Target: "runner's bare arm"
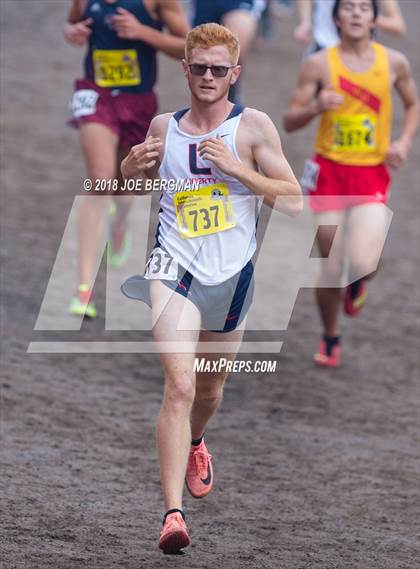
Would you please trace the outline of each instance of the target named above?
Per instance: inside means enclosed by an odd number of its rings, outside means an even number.
[[[340,94],[333,90],[331,85],[326,84],[325,78],[328,72],[326,70],[326,55],[323,50],[306,59],[303,63],[298,79],[297,87],[292,95],[288,108],[285,114],[283,123],[286,131],[290,132],[304,127],[314,118],[326,110],[336,108],[341,105],[343,98]],[[324,83],[325,87],[319,91],[319,87]]]
[[[185,42],[185,38],[189,30],[189,26],[186,15],[181,5],[178,0],[161,0],[158,4],[158,10],[159,16],[164,26],[168,29],[169,33],[165,33],[143,24],[130,12],[122,8],[117,9],[118,15],[113,18],[115,28],[119,37],[126,39],[140,40],[146,43],[172,57],[180,59],[184,57]]]
[[[406,31],[406,27],[404,19],[402,15],[398,0],[380,0],[380,12],[377,18],[376,23],[378,28],[395,36],[400,36],[404,35]]]
[[[165,26],[171,33],[172,35],[185,38],[190,30],[190,26],[184,9],[178,0],[175,2],[172,0],[160,0],[158,7],[161,19]]]
[[[124,179],[154,179],[159,178],[159,169],[163,156],[165,142],[167,129],[172,113],[166,113],[156,116],[152,121],[144,142],[131,148],[129,153],[121,164],[121,172]]]
[[[294,29],[294,37],[296,40],[306,44],[310,43],[312,36],[312,0],[297,0],[296,5],[299,18],[299,22],[298,26]]]
[[[212,138],[202,142],[198,150],[202,158],[212,161],[222,172],[235,178],[257,195],[262,196],[268,205],[291,216],[298,215],[302,208],[302,194],[300,186],[292,171],[283,153],[280,139],[277,130],[269,117],[264,113],[251,109],[246,109],[239,129],[244,129],[246,146],[251,149],[251,159],[261,172],[257,171],[242,161],[236,159],[220,138]]]
[[[88,0],[73,0],[72,5],[69,12],[68,18],[68,22],[72,24],[76,23],[81,21],[85,12]]]
[[[320,78],[319,73],[312,61],[315,55],[305,60],[302,65],[299,75],[296,88],[293,93],[287,109],[284,115],[283,121],[284,127],[287,132],[291,132],[305,126],[315,117],[319,114],[319,104],[316,98],[316,94]]]
[[[419,127],[420,113],[420,106],[418,94],[409,63],[405,56],[399,52],[393,50],[389,50],[389,59],[392,70],[395,76],[395,87],[402,101],[405,111],[402,131],[399,137],[390,146],[388,151],[387,162],[392,168],[398,168],[406,159],[414,137]]]
[[[68,21],[64,27],[64,37],[68,43],[74,46],[84,46],[91,33],[90,24],[94,21],[90,18],[82,20],[87,4],[87,0],[74,0],[68,16]]]

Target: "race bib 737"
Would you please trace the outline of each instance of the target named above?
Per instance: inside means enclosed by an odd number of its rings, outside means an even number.
[[[219,232],[225,231],[235,226],[232,204],[229,193],[229,189],[227,183],[219,183],[202,187],[197,191],[186,191],[175,194],[174,201],[179,232],[184,239],[207,235]]]

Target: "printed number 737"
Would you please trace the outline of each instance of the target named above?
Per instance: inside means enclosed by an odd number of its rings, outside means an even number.
[[[203,217],[204,224],[202,228],[204,231],[210,228],[212,224],[209,212],[214,211],[213,222],[213,227],[219,227],[218,220],[219,207],[216,205],[214,206],[210,206],[209,209],[205,208],[202,208],[198,210],[193,210],[189,211],[189,215],[194,217],[193,222],[193,230],[198,232],[198,214],[201,213]]]

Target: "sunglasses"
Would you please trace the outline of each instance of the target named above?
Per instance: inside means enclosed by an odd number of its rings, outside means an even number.
[[[236,65],[229,66],[225,66],[217,65],[209,66],[202,64],[195,63],[188,65],[190,71],[192,75],[199,76],[204,76],[208,69],[210,69],[213,77],[226,77],[229,69],[236,67]]]

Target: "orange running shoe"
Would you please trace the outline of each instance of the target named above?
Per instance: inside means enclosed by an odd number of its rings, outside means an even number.
[[[213,469],[211,461],[212,457],[208,451],[203,440],[198,446],[192,445],[189,456],[186,475],[186,485],[191,495],[196,498],[203,498],[210,492],[213,486]]]
[[[186,547],[190,544],[190,540],[184,519],[180,511],[178,510],[167,513],[160,535],[159,543],[159,547],[165,554],[173,554],[178,553],[181,549]]]
[[[346,287],[344,297],[344,312],[349,316],[356,316],[360,311],[363,307],[366,301],[367,297],[367,288],[366,283],[364,279],[359,280]]]
[[[314,360],[317,366],[322,367],[327,367],[336,368],[340,366],[340,346],[338,341],[333,345],[329,347],[325,339],[322,339],[320,343],[319,350],[314,356]]]

